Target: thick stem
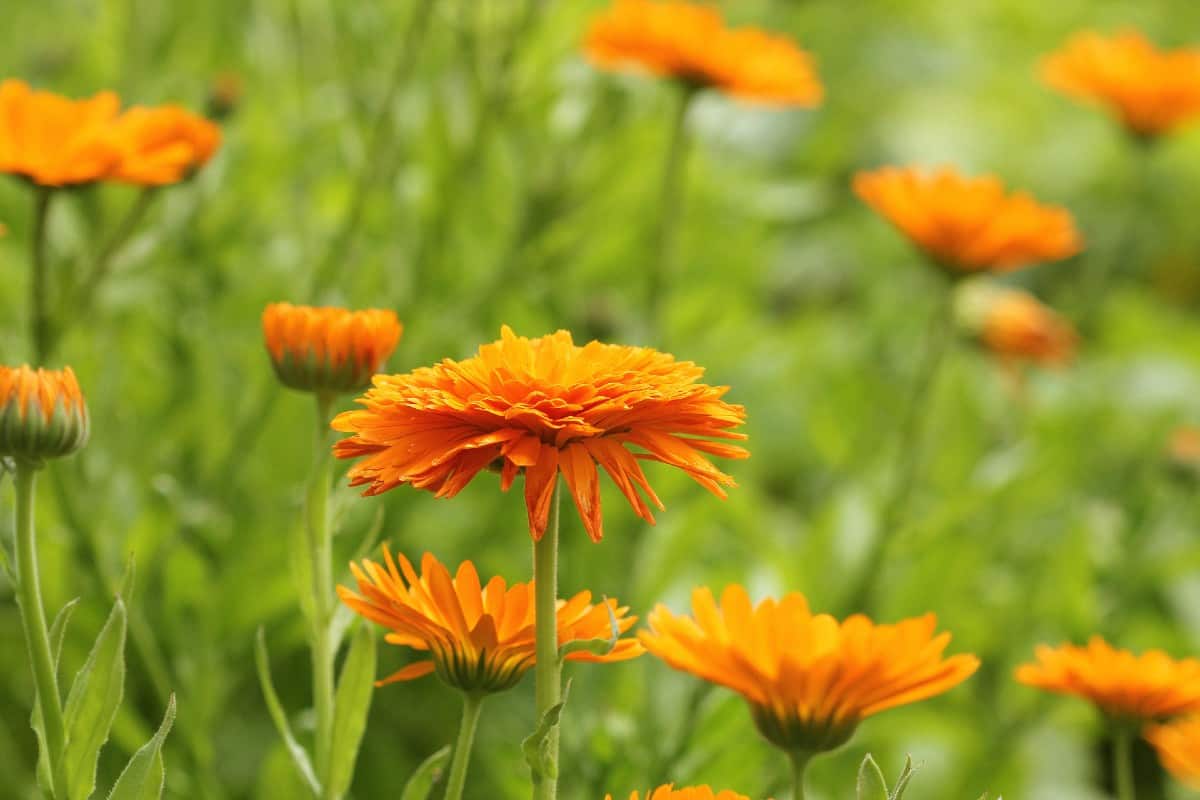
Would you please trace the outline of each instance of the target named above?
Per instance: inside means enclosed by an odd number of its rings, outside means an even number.
[[[50,355],[52,328],[49,312],[48,267],[46,255],[48,219],[53,190],[45,187],[38,187],[35,191],[35,204],[31,246],[30,307],[30,335],[35,366],[43,366]]]
[[[456,741],[448,774],[444,800],[460,800],[464,789],[467,771],[476,730],[484,698],[482,694],[464,693],[464,703],[458,736]]]
[[[804,777],[808,764],[811,759],[811,754],[806,752],[796,751],[789,754],[789,758],[791,765],[793,792],[793,800],[804,800],[805,795],[804,788]]]
[[[1133,770],[1133,732],[1126,726],[1121,726],[1114,732],[1113,743],[1113,770],[1118,800],[1135,800],[1135,784]]]
[[[61,701],[39,582],[34,521],[34,498],[37,467],[27,462],[19,461],[15,477],[16,493],[16,519],[15,536],[19,603],[26,642],[42,716],[54,796],[59,797],[61,758],[65,742],[65,728]]]
[[[687,133],[687,118],[696,89],[684,84],[678,90],[677,104],[672,120],[659,195],[658,226],[655,232],[654,259],[648,273],[647,310],[648,318],[660,333],[663,326],[663,316],[674,269],[674,255],[675,235],[681,211],[689,140]]]
[[[548,711],[561,702],[561,668],[558,652],[557,621],[557,567],[561,490],[561,483],[556,481],[550,508],[550,517],[546,531],[541,539],[534,544],[535,618],[535,719],[539,722]],[[548,734],[546,745],[546,766],[551,772],[534,781],[533,794],[534,800],[552,800],[556,797],[559,745],[559,731],[556,725]]]
[[[332,545],[328,506],[333,463],[328,450],[329,422],[334,396],[319,393],[316,400],[317,424],[315,440],[313,475],[308,494],[308,528],[312,570],[313,614],[312,646],[313,698],[316,715],[315,747],[317,772],[322,788],[322,797],[330,800],[334,798],[330,779],[335,697],[334,658],[330,624],[333,613]]]

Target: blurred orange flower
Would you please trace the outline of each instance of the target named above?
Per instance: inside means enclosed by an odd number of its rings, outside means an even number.
[[[535,638],[534,583],[507,585],[502,577],[493,577],[484,587],[472,562],[462,562],[453,580],[447,568],[428,553],[423,556],[420,577],[402,554],[398,556],[400,568],[385,547],[383,565],[369,560],[350,565],[358,584],[358,593],[341,585],[336,588],[343,603],[362,616],[391,630],[386,641],[430,653],[431,658],[410,664],[376,685],[415,679],[434,672],[449,685],[467,692],[498,692],[512,687],[536,663]],[[567,601],[559,600],[556,609],[559,647],[581,641],[611,639],[613,619],[622,634],[637,621],[612,599],[593,605],[590,592],[582,591]],[[614,662],[635,658],[645,651],[635,639],[618,639],[611,651],[601,655],[583,649],[566,654],[567,661]]]
[[[0,366],[0,455],[38,462],[44,459],[65,456],[79,449],[86,443],[89,433],[89,418],[85,400],[76,378],[70,367],[60,370],[33,369],[28,366],[14,367]]]
[[[591,61],[605,69],[636,65],[656,75],[674,78],[698,87],[712,87],[743,100],[770,105],[816,106],[824,94],[810,55],[796,47],[789,39],[752,28],[729,29],[714,8],[677,0],[618,0],[595,18],[589,27],[584,46]]]
[[[789,592],[780,600],[766,599],[754,608],[741,585],[726,587],[719,607],[708,587],[694,590],[692,602],[694,618],[674,615],[661,604],[649,615],[649,628],[638,635],[646,649],[675,668],[737,691],[748,701],[757,726],[767,740],[786,751],[814,753],[836,748],[848,740],[861,720],[888,709],[936,696],[966,680],[980,666],[976,656],[963,654],[942,658],[951,634],[934,634],[936,619],[932,613],[891,625],[876,625],[863,615],[854,615],[840,623],[828,614],[812,614],[803,595]]]
[[[145,186],[158,186],[178,182],[208,161],[216,151],[221,139],[220,129],[212,122],[175,105],[167,105],[153,108],[135,107],[126,111],[116,120],[115,127],[123,155],[112,175],[115,180]]]
[[[1146,728],[1145,737],[1155,748],[1164,767],[1182,782],[1196,789],[1200,789],[1200,717],[1194,716],[1163,725],[1151,725]]]
[[[1071,324],[1046,305],[1024,291],[981,284],[977,285],[963,284],[956,299],[956,310],[962,324],[972,335],[977,336],[992,353],[1006,362],[1029,361],[1046,365],[1060,365],[1068,362],[1074,357],[1077,335]]]
[[[349,471],[351,485],[368,485],[366,493],[373,496],[405,483],[451,498],[487,466],[498,466],[505,491],[523,470],[530,532],[538,540],[546,530],[554,486],[561,471],[589,535],[598,542],[603,534],[597,463],[606,470],[639,515],[653,524],[654,519],[638,488],[662,509],[637,460],[655,460],[678,468],[714,494],[725,498],[724,486],[735,486],[734,479],[718,470],[704,454],[730,458],[747,458],[744,448],[712,439],[745,439],[744,435],[730,431],[744,422],[744,408],[721,400],[728,388],[696,383],[704,369],[649,348],[619,346],[592,342],[580,348],[566,330],[536,339],[521,338],[505,325],[499,341],[480,347],[477,356],[458,362],[450,360],[403,375],[379,375],[360,403],[366,408],[343,413],[333,420],[333,429],[354,434],[334,445],[339,458],[366,457]],[[645,451],[634,456],[629,445]]]
[[[1016,672],[1016,679],[1026,685],[1058,693],[1075,695],[1090,701],[1109,717],[1120,720],[1150,721],[1167,717],[1200,712],[1200,661],[1193,659],[1174,660],[1161,650],[1150,650],[1139,656],[1127,650],[1117,650],[1099,637],[1093,637],[1085,648],[1064,644],[1057,648],[1041,646],[1036,649],[1036,663],[1022,665]]]
[[[377,309],[354,311],[333,307],[294,306],[285,302],[267,305],[261,317],[267,349],[279,380],[290,387],[306,391],[339,393],[359,390],[365,387],[395,349],[404,329],[393,311]]]
[[[121,154],[111,124],[118,114],[119,100],[113,92],[101,92],[88,99],[74,100],[46,91],[33,91],[24,81],[10,79],[0,82],[0,172],[21,175],[40,185],[57,186],[85,183],[105,178],[120,161]]]
[[[1200,468],[1200,428],[1186,425],[1177,428],[1170,433],[1167,449],[1167,455],[1171,462],[1178,466],[1191,469]]]
[[[1068,95],[1105,106],[1133,132],[1145,136],[1160,135],[1200,117],[1200,48],[1160,51],[1141,34],[1135,31],[1125,31],[1109,38],[1095,32],[1083,32],[1072,37],[1062,49],[1044,59],[1041,68],[1042,77],[1048,85]]]
[[[739,794],[730,790],[723,790],[715,792],[707,785],[703,785],[694,787],[674,788],[673,784],[664,784],[652,790],[648,790],[644,796],[645,800],[750,800],[747,796]],[[639,793],[635,791],[629,795],[629,800],[639,800]],[[606,800],[612,800],[612,795],[606,795]]]
[[[1002,181],[993,176],[965,178],[948,166],[928,173],[917,168],[886,167],[875,171],[857,173],[853,188],[860,198],[893,224],[940,265],[952,272],[1011,271],[1034,263],[1064,259],[1081,251],[1082,243],[1070,213],[1063,208],[1041,205],[1025,193],[1006,194]]]

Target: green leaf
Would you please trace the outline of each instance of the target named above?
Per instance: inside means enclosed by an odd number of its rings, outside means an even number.
[[[173,693],[170,697],[164,718],[158,730],[151,739],[134,754],[115,783],[107,800],[160,800],[165,780],[165,773],[161,750],[175,719],[176,711],[176,701]]]
[[[117,593],[128,606],[132,601],[136,575],[135,555],[131,552],[126,562],[126,567]]]
[[[906,760],[904,768],[890,796],[890,800],[902,800],[903,794],[916,771],[913,766],[911,756],[906,756]]]
[[[95,787],[96,770],[100,749],[107,740],[122,698],[125,671],[124,650],[126,631],[126,614],[124,602],[118,596],[112,610],[83,667],[76,676],[65,704],[64,716],[67,738],[63,759],[67,800],[87,800]]]
[[[597,655],[607,655],[615,648],[620,636],[620,630],[618,622],[607,597],[604,597],[604,605],[609,617],[610,627],[610,637],[585,640],[578,640],[566,643],[559,647],[558,655],[560,663],[565,661],[566,657],[572,653],[585,651]]]
[[[373,692],[376,667],[376,640],[373,627],[365,623],[357,630],[342,669],[336,691],[330,781],[334,797],[340,798],[348,791],[353,776],[355,763],[365,729]]]
[[[563,688],[561,701],[544,712],[535,731],[522,741],[522,748],[526,761],[529,766],[534,784],[540,784],[544,778],[557,778],[557,766],[549,761],[547,751],[550,734],[559,724],[562,711],[567,701],[570,687],[570,680]]]
[[[35,693],[33,709],[31,716],[31,724],[38,742],[37,780],[45,795],[51,796],[51,778],[40,699]],[[79,601],[78,597],[64,605],[54,619],[49,634],[56,673],[60,661],[63,642],[68,621]]]
[[[427,800],[433,787],[440,778],[444,768],[451,754],[451,749],[449,745],[440,749],[427,758],[414,772],[403,788],[400,800]]]
[[[257,634],[255,648],[255,659],[261,687],[270,715],[299,773],[313,792],[314,796],[319,797],[321,793],[319,783],[307,752],[298,742],[292,732],[283,708],[279,700],[271,679],[269,659],[264,630],[260,627]]]
[[[889,794],[884,775],[871,754],[867,754],[860,765],[857,778],[857,800],[889,800]]]

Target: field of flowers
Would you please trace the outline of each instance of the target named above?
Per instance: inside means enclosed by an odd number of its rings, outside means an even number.
[[[830,799],[1176,800],[1200,790],[1200,134],[1200,8],[1194,0],[740,0],[269,0],[180,3],[145,0],[9,0],[0,14],[0,800],[614,798],[648,800]]]

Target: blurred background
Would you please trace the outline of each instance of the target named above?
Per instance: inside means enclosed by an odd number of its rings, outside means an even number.
[[[392,371],[470,355],[507,323],[528,337],[567,327],[577,338],[656,346],[703,365],[747,410],[752,459],[730,466],[740,485],[723,504],[671,469],[647,469],[668,509],[651,529],[605,483],[606,540],[592,545],[574,515],[564,515],[562,588],[613,595],[642,615],[658,601],[684,611],[693,586],[743,582],[755,597],[802,590],[816,610],[838,609],[870,541],[890,475],[891,444],[939,282],[915,252],[849,192],[854,171],[889,163],[956,164],[968,173],[989,172],[1073,211],[1089,245],[1084,255],[1010,278],[1080,321],[1079,278],[1089,259],[1109,259],[1118,275],[1085,332],[1075,365],[1035,375],[1015,394],[995,360],[965,340],[957,344],[928,407],[923,468],[879,591],[880,622],[935,610],[955,652],[977,652],[985,667],[953,693],[868,720],[847,748],[813,763],[811,797],[850,797],[857,762],[870,751],[893,778],[909,753],[920,766],[910,797],[1067,799],[1105,797],[1104,744],[1090,706],[1018,686],[1010,676],[1037,644],[1103,635],[1121,646],[1194,656],[1200,648],[1200,472],[1165,456],[1171,430],[1200,420],[1200,132],[1181,132],[1144,155],[1104,113],[1057,96],[1036,79],[1037,60],[1079,29],[1138,27],[1161,46],[1184,45],[1200,26],[1195,0],[879,0],[744,0],[725,4],[730,19],[783,31],[815,55],[828,98],[814,111],[767,111],[704,93],[687,122],[694,137],[667,316],[656,333],[641,309],[674,94],[661,80],[595,71],[578,47],[597,0],[216,0],[192,4],[134,0],[8,0],[0,13],[0,74],[77,97],[111,87],[129,104],[175,101],[222,118],[224,142],[218,157],[185,186],[161,192],[89,314],[61,344],[60,359],[76,368],[92,409],[93,441],[78,457],[51,466],[41,482],[39,520],[48,608],[82,597],[66,642],[64,675],[75,673],[102,622],[130,552],[137,556],[125,704],[100,766],[108,781],[158,724],[169,693],[177,692],[180,716],[167,745],[168,797],[201,800],[306,797],[267,715],[252,664],[255,629],[265,627],[280,693],[298,728],[310,727],[307,650],[285,552],[310,464],[311,398],[278,387],[261,341],[259,313],[274,300],[395,308],[407,326]],[[786,762],[757,738],[743,702],[646,658],[614,666],[575,665],[564,742],[563,797],[593,800],[667,782],[706,783],[760,797],[786,795]],[[395,549],[527,580],[530,550],[522,502],[482,476],[451,503],[408,488],[367,500],[346,489],[338,501],[343,561],[376,521]],[[377,690],[352,794],[360,798],[395,797],[414,766],[455,735],[459,697],[430,678]],[[35,742],[27,721],[32,687],[11,587],[0,584],[0,799],[31,797]],[[486,706],[466,797],[521,798],[529,789],[518,742],[532,727],[532,678]],[[7,365],[28,360],[25,301],[31,197],[14,178],[0,182],[0,354]],[[131,188],[77,190],[54,210],[51,251],[60,269],[75,269],[137,196]],[[1180,797],[1144,751],[1139,797]],[[379,675],[396,670],[411,654],[381,647]],[[0,535],[11,536],[11,491],[0,492]]]

